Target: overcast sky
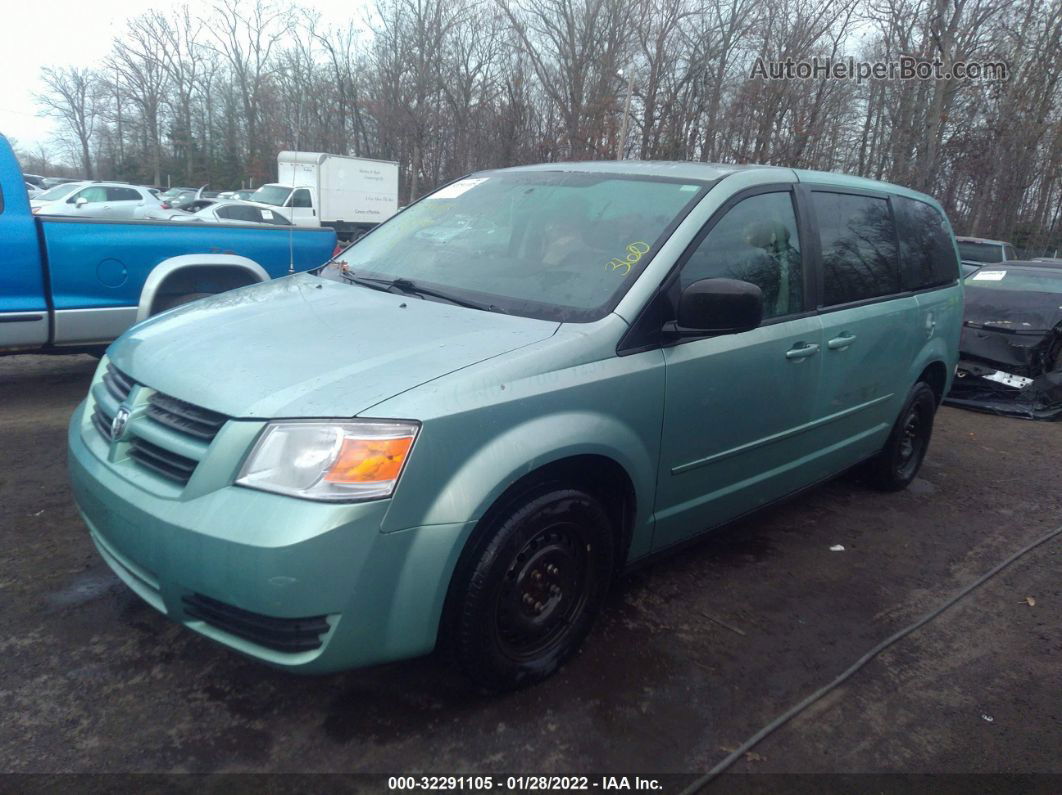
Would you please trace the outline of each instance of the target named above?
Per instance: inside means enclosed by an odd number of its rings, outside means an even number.
[[[0,131],[26,149],[34,148],[37,142],[47,142],[54,128],[51,119],[38,117],[33,95],[43,90],[38,76],[41,66],[98,66],[109,51],[112,38],[124,30],[127,19],[153,9],[163,10],[179,6],[177,0],[9,0],[3,4],[3,21],[0,25],[0,48],[4,65],[0,72]],[[328,22],[344,23],[352,18],[361,19],[366,0],[300,0],[297,5],[319,9]],[[209,7],[207,0],[187,0],[192,10]]]

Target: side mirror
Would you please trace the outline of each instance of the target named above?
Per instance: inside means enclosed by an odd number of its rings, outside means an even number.
[[[677,312],[677,321],[668,323],[664,330],[678,336],[697,336],[730,334],[744,332],[758,327],[763,320],[763,297],[760,287],[745,281],[723,278],[702,279],[689,285],[681,294]]]
[[[88,203],[88,199],[85,197],[79,197],[75,202],[76,207],[80,208]]]

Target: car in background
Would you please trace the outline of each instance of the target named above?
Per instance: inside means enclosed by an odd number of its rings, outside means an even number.
[[[1017,259],[1013,244],[1004,241],[971,237],[957,236],[956,241],[959,249],[960,259],[964,262],[978,265],[993,264]]]
[[[240,190],[226,191],[218,194],[218,199],[234,199],[244,201],[252,200],[250,199],[256,191],[252,189],[238,189]]]
[[[166,200],[184,192],[190,192],[195,193],[199,189],[188,187],[174,186],[168,188],[159,195],[161,199]]]
[[[159,200],[163,205],[166,210],[175,207],[177,203],[187,201],[189,197],[194,198],[198,193],[200,189],[185,187],[170,187],[158,195]]]
[[[194,212],[203,206],[194,204],[201,198],[199,189],[194,190],[188,189],[179,192],[168,197],[164,193],[160,199],[164,209],[170,209],[181,210],[187,212]]]
[[[89,218],[124,219],[144,218],[148,212],[160,207],[160,201],[146,189],[123,183],[92,182],[88,183],[74,183],[71,190],[66,190],[67,186],[60,186],[31,201],[32,212],[37,215],[70,216]],[[58,193],[57,197],[52,196],[53,191]]]
[[[42,179],[41,184],[41,188],[44,190],[49,190],[59,185],[76,182],[82,182],[82,180],[71,178],[47,177]]]
[[[216,203],[219,200],[212,198],[207,198],[197,197],[181,205],[179,209],[183,210],[185,213],[192,214],[196,213]]]
[[[33,214],[17,160],[6,138],[0,133],[0,196],[4,197],[0,219],[0,355],[102,353],[102,347],[138,321],[198,298],[322,265],[332,254],[337,238],[332,230],[289,229],[264,226],[214,226],[183,224],[165,224],[92,217],[61,217]],[[76,192],[89,182],[72,187]]]
[[[980,269],[980,265],[965,261],[961,261],[960,264],[961,276],[964,277],[971,275]]]
[[[273,207],[253,203],[231,200],[215,201],[193,213],[175,216],[170,220],[239,224],[263,224],[283,226],[292,226],[292,222]]]
[[[88,184],[87,182],[66,182],[54,186],[40,193],[36,196],[31,196],[31,209],[35,214],[41,206],[49,203],[61,201],[70,196],[81,187]]]
[[[1062,258],[1050,257],[1039,257],[1032,260],[1030,260],[1039,266],[1056,267],[1062,267]]]
[[[953,384],[945,402],[969,409],[1030,419],[1062,419],[1062,268],[1038,261],[1009,261],[998,266],[985,266],[965,279],[965,301],[964,322],[960,344],[960,359]]]
[[[32,199],[43,193],[42,189],[38,185],[28,182],[24,182],[29,198]]]
[[[45,178],[41,176],[33,174],[27,174],[23,174],[24,181],[28,184],[33,185],[36,189],[41,189]]]

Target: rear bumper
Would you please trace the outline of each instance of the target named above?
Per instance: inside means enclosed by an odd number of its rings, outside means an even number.
[[[341,505],[322,504],[228,485],[186,500],[158,495],[123,477],[105,458],[104,443],[85,427],[83,403],[72,416],[69,432],[69,471],[75,499],[98,551],[115,573],[146,602],[176,621],[231,648],[272,665],[305,672],[326,672],[421,655],[433,649],[449,580],[472,523],[437,525],[385,533],[379,531],[388,501]]]

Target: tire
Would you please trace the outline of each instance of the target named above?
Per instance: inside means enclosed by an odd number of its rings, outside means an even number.
[[[546,487],[491,523],[453,587],[454,616],[447,639],[459,668],[481,691],[498,692],[523,687],[545,679],[576,652],[589,631],[609,589],[614,565],[614,534],[606,512],[597,499],[580,490]]]
[[[213,293],[204,293],[200,292],[181,295],[163,296],[156,300],[152,315],[158,314],[164,311],[213,295]]]
[[[936,394],[926,383],[919,381],[912,389],[882,451],[867,463],[867,475],[870,485],[883,491],[898,491],[906,488],[918,473],[929,445],[937,402]]]

